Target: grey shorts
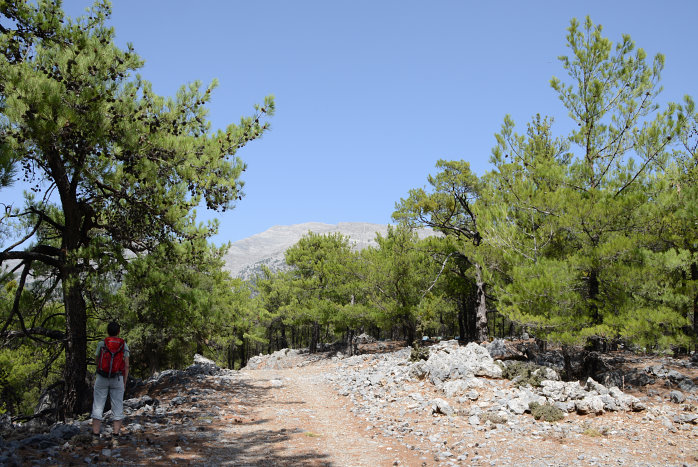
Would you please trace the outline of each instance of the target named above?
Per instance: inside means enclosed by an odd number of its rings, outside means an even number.
[[[102,420],[105,403],[108,395],[111,401],[111,408],[113,416],[113,420],[123,420],[123,405],[124,385],[123,376],[107,378],[97,374],[94,387],[94,397],[91,417],[98,420]]]

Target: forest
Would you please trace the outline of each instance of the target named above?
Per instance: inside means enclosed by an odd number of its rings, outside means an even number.
[[[377,235],[376,246],[357,251],[347,236],[308,234],[286,252],[287,270],[264,272],[248,282],[231,276],[223,269],[225,248],[208,242],[218,225],[197,223],[195,209],[200,206],[223,213],[242,199],[242,175],[246,167],[237,152],[267,132],[276,107],[273,96],[262,97],[250,114],[222,129],[212,131],[205,108],[217,83],[185,85],[173,97],[159,96],[137,72],[145,63],[132,47],[116,47],[108,2],[98,1],[84,18],[67,18],[56,1],[0,1],[0,193],[20,181],[28,185],[23,206],[0,203],[0,412],[19,418],[32,415],[40,394],[51,388],[60,389],[62,417],[87,412],[94,350],[109,320],[119,320],[132,354],[132,375],[143,378],[167,368],[183,368],[197,352],[228,368],[241,368],[250,356],[289,347],[316,350],[332,344],[352,353],[352,340],[361,333],[410,343],[424,336],[456,337],[465,343],[526,335],[552,345],[678,353],[695,351],[698,333],[698,114],[690,95],[679,102],[659,104],[664,56],[649,57],[626,35],[614,44],[591,19],[571,20],[566,38],[567,55],[560,57],[562,76],[549,82],[568,114],[570,133],[559,133],[551,117],[535,115],[522,127],[507,116],[496,133],[488,172],[475,174],[466,160],[440,160],[423,187],[416,187],[395,203],[392,225],[385,236]],[[417,228],[432,228],[436,235],[419,238]]]

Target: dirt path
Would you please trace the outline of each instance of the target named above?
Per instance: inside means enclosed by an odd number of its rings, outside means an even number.
[[[43,447],[20,448],[21,465],[123,465],[346,466],[503,465],[559,466],[566,465],[689,465],[698,465],[698,428],[685,424],[677,430],[667,409],[678,415],[695,406],[661,403],[662,410],[654,407],[642,412],[617,412],[596,416],[569,415],[565,421],[554,424],[536,422],[530,415],[517,417],[509,423],[472,425],[467,414],[447,417],[416,409],[419,400],[429,401],[445,396],[431,385],[414,381],[403,381],[375,400],[367,390],[361,397],[371,397],[368,408],[357,409],[351,399],[358,395],[335,387],[326,376],[349,369],[333,359],[289,360],[287,369],[258,369],[212,375],[181,372],[144,387],[134,398],[149,396],[155,400],[126,414],[126,437],[115,447],[106,439],[92,446],[87,421],[81,426],[82,434],[65,443],[55,454]],[[495,400],[509,381],[491,380],[480,390],[480,399],[467,407]],[[368,359],[362,365],[375,365],[375,361]]]
[[[250,385],[257,388],[259,405],[249,414],[255,419],[244,423],[233,424],[225,428],[226,438],[239,439],[262,436],[268,439],[256,452],[247,452],[244,458],[238,458],[242,465],[248,462],[253,465],[322,465],[345,466],[375,466],[392,465],[405,454],[400,455],[401,445],[376,441],[346,405],[346,399],[333,392],[322,379],[323,366],[315,366],[302,369],[244,371]]]
[[[151,391],[150,395],[159,401],[160,413],[142,412],[127,417],[127,436],[114,448],[107,439],[94,446],[86,439],[83,443],[75,442],[62,449],[55,464],[30,451],[25,452],[25,460],[31,465],[35,462],[52,465],[179,465],[290,466],[367,466],[422,465],[416,454],[393,440],[379,440],[350,409],[350,404],[345,397],[337,395],[323,378],[329,363],[291,369],[242,371],[231,381],[219,385],[208,377],[194,384],[170,385],[157,391]]]

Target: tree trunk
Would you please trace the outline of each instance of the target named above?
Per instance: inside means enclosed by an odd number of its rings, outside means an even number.
[[[160,353],[158,350],[158,345],[153,342],[148,342],[144,348],[145,352],[145,358],[147,361],[149,371],[151,375],[159,371],[160,369]]]
[[[487,340],[488,336],[487,308],[486,301],[486,296],[484,288],[485,286],[482,274],[482,268],[478,263],[474,264],[476,273],[477,298],[476,321],[476,330],[477,340],[480,342]]]
[[[289,347],[288,342],[286,335],[286,327],[283,321],[281,321],[280,324],[281,344],[280,342],[281,349],[287,348]]]
[[[354,335],[354,331],[355,330],[351,329],[347,331],[347,347],[348,347],[347,351],[349,356],[353,356],[354,355],[353,346]]]
[[[229,369],[234,369],[235,349],[235,343],[234,339],[232,339],[228,347],[227,364]]]
[[[81,414],[88,410],[87,404],[90,399],[88,386],[86,382],[87,366],[86,356],[87,340],[86,325],[87,321],[86,306],[83,296],[77,269],[73,267],[67,267],[62,275],[62,283],[66,320],[66,339],[65,348],[66,360],[63,374],[65,383],[63,399],[62,417]]]
[[[599,284],[598,273],[594,268],[589,275],[589,283],[588,290],[590,305],[590,311],[592,319],[595,324],[601,324],[601,318],[599,313],[597,301],[599,293]]]
[[[693,335],[694,337],[698,336],[698,290],[693,295]],[[691,279],[694,285],[698,283],[698,264],[694,263],[691,266]]]
[[[242,344],[241,343],[240,354],[240,361],[241,361],[240,366],[241,370],[245,365],[246,367],[246,360],[247,350],[248,346],[247,346],[243,335],[241,333],[240,337]]]
[[[317,351],[317,346],[319,338],[320,327],[318,322],[316,321],[312,323],[311,338],[309,349],[309,353],[316,353]]]
[[[461,341],[465,341],[467,337],[466,311],[465,304],[465,299],[461,294],[458,298],[458,313],[457,317],[458,321],[459,337]]]
[[[405,318],[403,325],[403,335],[407,341],[410,345],[414,342],[416,335],[416,327],[414,323],[409,318]]]

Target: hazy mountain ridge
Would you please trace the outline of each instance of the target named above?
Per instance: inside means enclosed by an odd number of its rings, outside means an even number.
[[[274,271],[285,269],[284,253],[290,247],[294,245],[305,235],[309,232],[321,234],[339,233],[350,238],[350,242],[356,250],[360,250],[370,246],[376,246],[375,238],[377,233],[384,235],[388,232],[388,224],[380,224],[353,222],[339,223],[335,225],[316,222],[309,222],[300,224],[275,226],[263,232],[233,243],[224,258],[226,264],[224,269],[230,271],[232,275],[246,280],[261,272],[261,266],[265,265]],[[432,232],[425,229],[419,236],[428,236]]]

